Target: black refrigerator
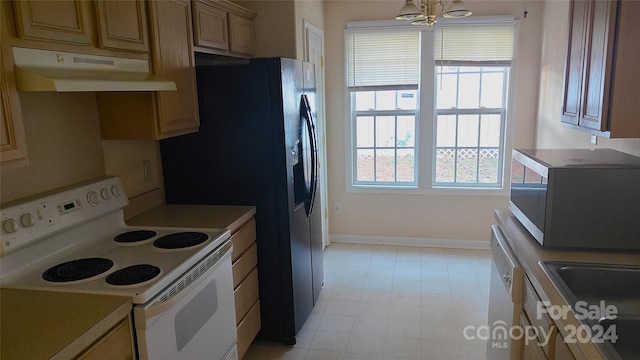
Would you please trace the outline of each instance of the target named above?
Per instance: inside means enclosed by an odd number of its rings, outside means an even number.
[[[315,124],[315,76],[313,64],[286,58],[251,59],[248,64],[196,66],[200,121],[199,132],[160,141],[166,201],[172,204],[251,205],[256,207],[256,222],[261,328],[257,338],[292,344],[316,302],[323,283],[321,216],[319,200],[317,142]]]

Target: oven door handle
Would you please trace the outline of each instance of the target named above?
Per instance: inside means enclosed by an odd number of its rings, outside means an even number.
[[[192,290],[204,281],[208,279],[210,274],[217,269],[224,260],[231,255],[232,244],[231,241],[226,241],[228,242],[216,250],[215,249],[216,254],[220,254],[217,261],[203,273],[198,276],[196,280],[187,285],[187,287],[183,288],[165,301],[158,300],[149,306],[141,308],[140,311],[134,311],[134,321],[146,328],[147,321],[166,311],[182,300],[192,292]],[[161,294],[159,298],[163,297]],[[199,266],[198,264],[194,268]]]

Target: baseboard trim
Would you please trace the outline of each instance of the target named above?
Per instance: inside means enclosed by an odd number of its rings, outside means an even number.
[[[486,250],[490,248],[490,242],[485,240],[442,239],[426,238],[400,237],[361,235],[337,234],[330,234],[330,243],[344,243],[367,244],[389,245],[398,246],[410,246],[429,247],[446,248]]]

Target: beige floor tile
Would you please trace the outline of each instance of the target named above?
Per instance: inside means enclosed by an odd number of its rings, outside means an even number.
[[[349,335],[349,332],[325,331],[317,331],[315,334],[309,349],[316,350],[322,350],[340,352],[345,352],[348,341]]]
[[[266,360],[289,359],[323,360],[485,360],[485,342],[466,340],[463,335],[463,328],[468,325],[480,326],[486,323],[490,277],[491,253],[487,250],[472,250],[335,243],[325,249],[324,260],[325,284],[315,308],[296,337],[297,344],[292,346],[256,340],[243,360]]]
[[[320,331],[328,331],[351,332],[355,318],[352,316],[338,315],[324,314],[321,319],[317,329]]]
[[[316,350],[312,349],[308,351],[305,360],[343,360],[345,356],[345,352],[340,352],[321,350]]]
[[[349,338],[347,346],[346,352],[350,353],[367,354],[365,355],[379,356],[383,355],[384,347],[385,335],[352,334],[352,333]]]

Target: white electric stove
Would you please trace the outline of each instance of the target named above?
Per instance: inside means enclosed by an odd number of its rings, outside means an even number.
[[[129,202],[117,177],[106,177],[64,189],[4,205],[1,210],[2,227],[0,273],[0,287],[7,288],[129,296],[134,304],[133,316],[139,357],[143,359],[192,359],[204,354],[211,359],[236,359],[235,351],[236,331],[230,256],[231,252],[230,233],[225,229],[213,229],[127,226],[124,220],[123,209]]]

